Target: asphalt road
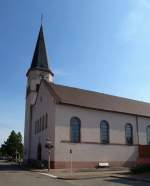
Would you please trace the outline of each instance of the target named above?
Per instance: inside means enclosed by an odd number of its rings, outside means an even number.
[[[82,180],[62,180],[54,179],[44,175],[39,174],[41,173],[36,172],[26,171],[13,164],[2,162],[4,161],[0,161],[0,186],[136,186],[150,186],[150,183],[139,182],[131,181],[123,179],[111,178],[112,177],[105,178],[101,178]]]

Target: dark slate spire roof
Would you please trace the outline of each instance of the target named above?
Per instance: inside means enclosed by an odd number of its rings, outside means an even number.
[[[47,55],[45,44],[43,30],[43,28],[42,23],[41,25],[37,41],[33,57],[30,69],[28,70],[27,74],[28,76],[29,71],[34,70],[40,70],[50,72],[53,76],[53,74],[49,68],[48,64],[48,60]]]

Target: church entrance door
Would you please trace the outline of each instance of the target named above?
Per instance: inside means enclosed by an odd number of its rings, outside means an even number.
[[[40,143],[39,142],[37,149],[37,160],[41,161],[42,159],[42,148]]]

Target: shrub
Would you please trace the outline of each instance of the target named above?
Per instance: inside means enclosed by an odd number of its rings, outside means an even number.
[[[138,174],[148,172],[150,172],[150,164],[146,165],[147,164],[143,165],[136,165],[136,166],[131,168],[131,173],[134,174]]]

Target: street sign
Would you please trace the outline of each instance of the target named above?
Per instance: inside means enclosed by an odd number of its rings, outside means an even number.
[[[46,142],[45,147],[45,148],[50,149],[52,149],[54,146],[51,144],[47,144]]]
[[[46,139],[45,148],[51,149],[55,146],[51,144],[53,143],[50,141],[51,140]]]
[[[48,139],[46,139],[45,148],[49,149],[48,150],[48,172],[50,172],[50,161],[51,163],[50,157],[51,149],[55,147],[54,146],[50,140]]]

